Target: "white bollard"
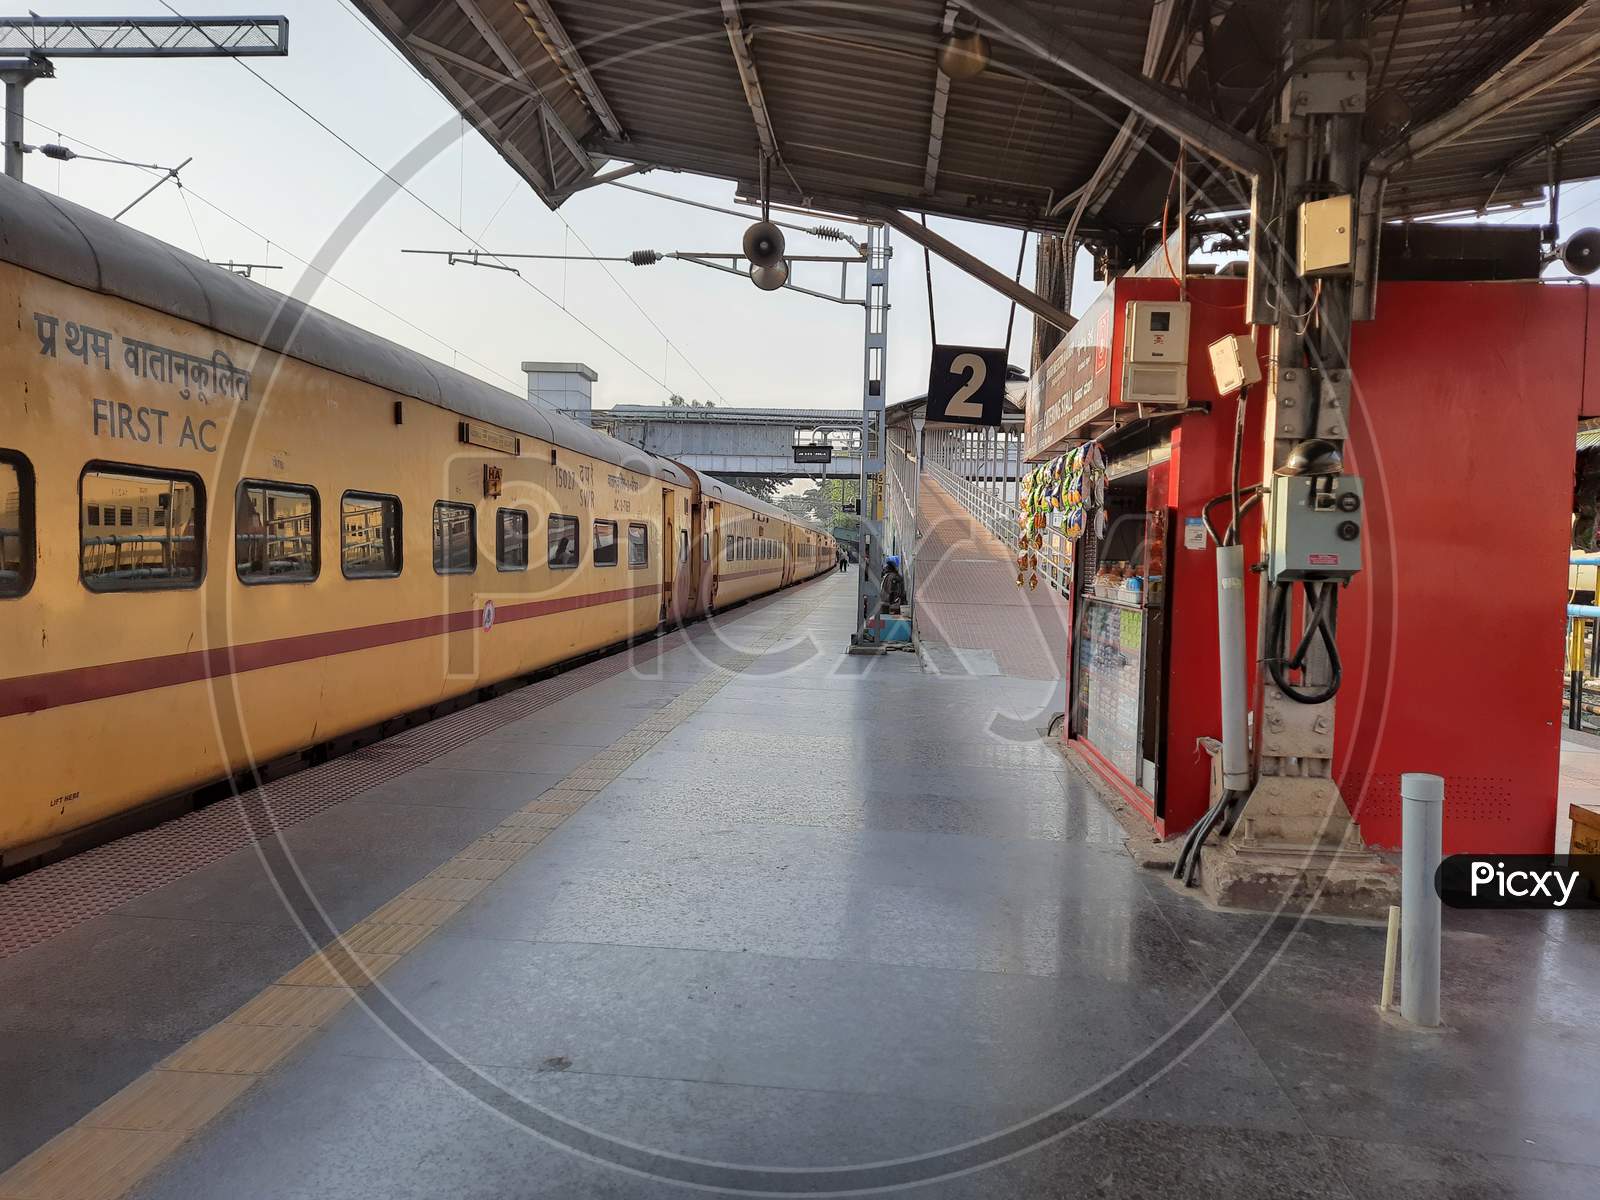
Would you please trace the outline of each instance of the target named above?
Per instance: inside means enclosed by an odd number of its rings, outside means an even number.
[[[1404,773],[1401,778],[1402,815],[1401,948],[1401,1016],[1407,1021],[1422,1027],[1437,1027],[1440,1023],[1440,983],[1442,904],[1433,883],[1441,860],[1444,783],[1441,776],[1421,773]]]

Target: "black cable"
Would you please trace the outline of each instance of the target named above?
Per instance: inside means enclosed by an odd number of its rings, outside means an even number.
[[[1215,543],[1220,546],[1235,545],[1242,531],[1237,525],[1230,525],[1224,533],[1218,532],[1210,517],[1211,510],[1220,505],[1229,502],[1232,498],[1231,494],[1225,493],[1208,500],[1203,506],[1201,515],[1206,528]],[[1241,493],[1243,499],[1238,508],[1238,516],[1242,518],[1250,512],[1259,502],[1265,491],[1264,485],[1256,484],[1244,489]]]
[[[1240,497],[1240,478],[1242,453],[1245,430],[1246,406],[1249,390],[1248,385],[1244,385],[1239,388],[1232,455],[1230,495],[1232,502],[1232,520],[1230,526],[1230,539],[1240,527],[1241,516]]]
[[[1229,500],[1229,496],[1225,494],[1207,501],[1203,506],[1201,514],[1203,522],[1207,531],[1216,545],[1221,546],[1227,544],[1212,523],[1210,515],[1211,510],[1218,505]]]
[[[1241,519],[1258,506],[1265,494],[1266,488],[1261,485],[1255,485],[1251,488],[1246,490],[1248,494],[1239,507],[1237,520]],[[1242,527],[1231,524],[1225,535],[1228,545],[1237,545],[1242,534]]]
[[[1303,704],[1320,704],[1336,696],[1342,681],[1342,664],[1338,653],[1335,633],[1338,602],[1338,584],[1333,581],[1321,582],[1307,580],[1301,582],[1305,592],[1308,618],[1305,631],[1290,658],[1269,657],[1264,661],[1275,684],[1290,699]],[[1329,682],[1317,691],[1307,691],[1287,680],[1287,672],[1304,671],[1313,639],[1321,639],[1326,652],[1330,670]],[[1293,583],[1274,584],[1268,615],[1269,644],[1281,651],[1288,634],[1289,598],[1293,590]]]
[[[1172,870],[1172,877],[1184,882],[1185,886],[1193,887],[1199,869],[1201,849],[1213,829],[1225,834],[1230,829],[1239,804],[1245,796],[1243,792],[1229,789],[1219,800],[1189,831]]]
[[[1201,851],[1213,826],[1218,822],[1227,802],[1226,797],[1206,814],[1197,828],[1197,836],[1188,861],[1186,869],[1182,878],[1186,887],[1194,887],[1201,860]]]

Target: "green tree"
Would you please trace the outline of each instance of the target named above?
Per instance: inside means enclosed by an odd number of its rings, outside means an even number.
[[[777,476],[746,477],[738,482],[740,489],[753,496],[768,503],[777,503],[777,493],[780,488],[790,482],[789,478]]]

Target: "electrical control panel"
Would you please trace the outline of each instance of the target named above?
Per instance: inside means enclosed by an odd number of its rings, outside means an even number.
[[[1300,210],[1298,253],[1299,274],[1303,277],[1350,274],[1353,267],[1355,214],[1353,196],[1337,195],[1301,203]]]
[[[1121,372],[1121,403],[1133,405],[1181,406],[1187,403],[1187,375],[1190,307],[1187,301],[1155,301],[1134,300],[1126,302]]]
[[[1360,569],[1365,510],[1361,479],[1347,475],[1271,477],[1271,534],[1268,544],[1267,575],[1273,583],[1306,580],[1347,580]]]

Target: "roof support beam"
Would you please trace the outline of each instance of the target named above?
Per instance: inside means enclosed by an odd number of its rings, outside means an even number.
[[[724,24],[748,105],[755,123],[762,153],[769,158],[779,156],[777,140],[753,56],[749,46],[749,33],[744,23],[737,0],[721,0]]]
[[[570,82],[611,138],[625,140],[626,134],[575,45],[547,0],[513,0],[516,6],[535,34],[563,67]]]
[[[553,181],[547,177],[544,170],[534,165],[511,141],[511,133],[524,122],[530,110],[537,111],[541,100],[524,96],[492,116],[481,107],[442,64],[426,52],[418,49],[417,54],[432,71],[440,89],[454,102],[473,124],[497,146],[502,154],[520,170],[536,188],[548,195],[553,193]],[[502,129],[501,121],[508,122]]]
[[[526,79],[512,76],[416,35],[410,35],[404,39],[406,46],[420,56],[434,61],[435,77],[444,86],[443,80],[450,76],[441,65],[447,63],[469,73],[498,84],[530,99],[545,111],[552,128],[569,152],[587,172],[595,169],[593,160],[546,100],[540,90]],[[445,88],[458,104],[465,93],[457,86]]]
[[[950,78],[938,65],[938,56],[936,52],[935,83],[931,106],[929,134],[925,165],[923,190],[931,195],[936,189],[944,132],[945,118],[950,92]],[[943,33],[948,36],[953,32],[958,9],[953,0],[947,0],[943,21]]]
[[[896,209],[890,208],[871,208],[861,215],[880,220],[958,268],[1027,309],[1038,318],[1069,332],[1076,323],[1075,318],[1046,301],[1032,290],[1021,285],[946,238]]]
[[[1191,146],[1254,178],[1269,174],[1274,160],[1266,147],[1240,133],[1188,101],[1181,93],[1119,68],[1087,46],[1058,38],[1055,31],[1018,0],[959,0],[963,6],[985,21],[990,31],[1031,54],[1087,82]]]
[[[571,154],[584,168],[587,173],[592,173],[595,167],[594,162],[527,74],[521,62],[505,43],[474,0],[455,0],[457,5],[485,42],[514,78],[532,91],[546,110],[546,119]]]
[[[1600,59],[1600,32],[1573,43],[1499,79],[1449,111],[1418,127],[1374,157],[1369,164],[1368,173],[1384,175],[1453,141]]]
[[[1530,145],[1494,171],[1487,173],[1486,177],[1500,179],[1542,157],[1551,149],[1558,150],[1600,125],[1600,106],[1595,106],[1557,132]]]

